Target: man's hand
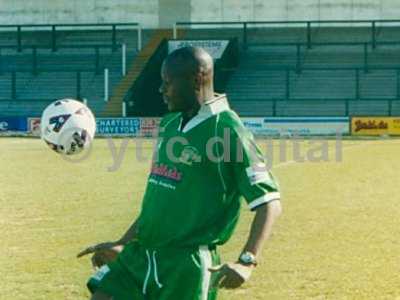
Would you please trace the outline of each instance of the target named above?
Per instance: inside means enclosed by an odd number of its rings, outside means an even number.
[[[209,268],[210,273],[217,273],[216,279],[214,283],[214,287],[217,287],[229,289],[234,289],[239,287],[250,278],[251,274],[253,270],[254,266],[246,266],[239,263],[229,263]]]
[[[107,242],[91,246],[80,252],[77,256],[78,258],[84,256],[88,254],[94,253],[91,259],[93,267],[96,269],[115,260],[119,253],[122,251],[123,247],[120,243],[116,242]]]

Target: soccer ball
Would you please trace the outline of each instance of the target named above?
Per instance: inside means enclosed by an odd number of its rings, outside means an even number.
[[[69,155],[76,154],[89,147],[95,135],[96,125],[95,119],[92,113],[88,107],[79,101],[71,99],[62,99],[54,102],[47,107],[44,111],[41,118],[41,137],[47,144],[50,148],[59,153]]]

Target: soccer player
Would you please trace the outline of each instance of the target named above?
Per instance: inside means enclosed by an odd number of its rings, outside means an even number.
[[[186,47],[172,52],[163,63],[161,92],[170,112],[161,121],[159,138],[145,192],[140,215],[119,241],[99,244],[88,248],[81,252],[78,257],[91,253],[99,254],[105,251],[118,251],[123,245],[123,249],[116,259],[100,268],[88,281],[88,287],[93,294],[91,300],[212,300],[216,299],[218,287],[230,289],[237,288],[247,281],[255,267],[264,241],[269,237],[274,222],[281,212],[280,197],[277,183],[267,169],[262,156],[254,142],[253,136],[243,125],[236,113],[229,108],[226,96],[214,94],[213,84],[213,61],[210,55],[202,48]],[[221,264],[216,247],[224,244],[231,236],[238,220],[242,195],[255,215],[247,241],[235,262]]]

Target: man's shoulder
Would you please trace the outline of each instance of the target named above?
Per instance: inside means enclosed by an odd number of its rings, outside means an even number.
[[[247,130],[240,118],[236,112],[230,109],[231,110],[227,110],[220,113],[219,124],[220,128],[224,128],[222,129],[228,128],[239,134],[245,133]]]

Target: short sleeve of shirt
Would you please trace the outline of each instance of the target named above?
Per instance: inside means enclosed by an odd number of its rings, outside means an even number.
[[[253,210],[259,206],[272,201],[280,199],[279,187],[277,182],[269,171],[261,151],[256,144],[253,135],[243,125],[233,129],[231,135],[232,140],[231,149],[232,165],[236,183],[241,194],[245,199],[248,204],[250,209]]]

